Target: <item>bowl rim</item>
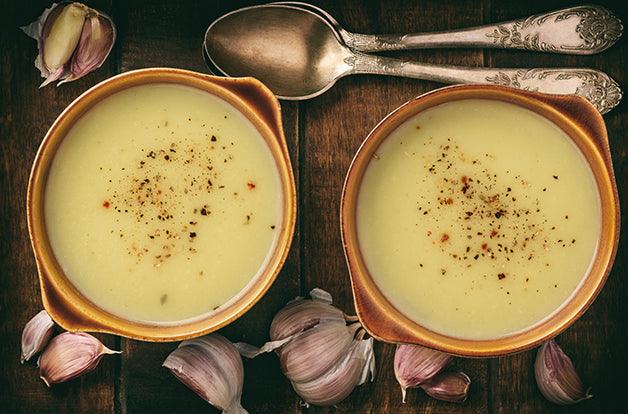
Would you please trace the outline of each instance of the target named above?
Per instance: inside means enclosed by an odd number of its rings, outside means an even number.
[[[455,85],[437,89],[418,96],[396,108],[380,121],[362,142],[351,163],[344,182],[340,206],[340,227],[345,257],[349,270],[355,306],[359,318],[369,334],[381,341],[395,343],[412,343],[467,357],[488,357],[505,355],[531,348],[557,335],[578,319],[592,303],[605,283],[616,254],[619,237],[619,204],[605,125],[601,116],[589,102],[579,96],[551,95],[491,85]],[[493,99],[513,103],[537,113],[560,127],[579,148],[585,157],[594,175],[601,203],[602,219],[600,240],[589,272],[565,303],[542,321],[516,333],[492,339],[480,340],[465,339],[443,335],[425,328],[396,309],[379,289],[370,275],[362,257],[359,247],[355,214],[357,199],[363,175],[372,155],[389,134],[410,117],[426,109],[443,103],[466,99]]]
[[[176,68],[147,68],[125,72],[107,79],[91,87],[70,103],[53,122],[41,143],[33,162],[27,189],[27,214],[29,235],[39,275],[41,293],[44,306],[56,322],[68,331],[84,331],[108,333],[146,341],[174,341],[200,336],[214,331],[232,322],[241,316],[260,300],[276,279],[285,262],[293,239],[296,222],[296,188],[286,141],[281,120],[281,108],[276,98],[268,88],[254,78],[224,78]],[[48,173],[57,150],[70,128],[90,109],[99,102],[112,94],[136,86],[153,83],[170,83],[188,86],[203,90],[231,104],[250,121],[262,136],[270,150],[278,172],[282,197],[282,220],[270,251],[258,273],[235,297],[215,310],[200,316],[170,323],[154,323],[130,320],[101,308],[80,292],[65,275],[55,257],[47,237],[43,203]]]

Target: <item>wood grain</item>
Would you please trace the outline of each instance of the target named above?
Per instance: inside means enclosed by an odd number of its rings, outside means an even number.
[[[354,313],[353,303],[339,231],[339,213],[340,197],[345,174],[356,150],[372,128],[388,113],[409,99],[437,87],[437,84],[413,80],[370,76],[344,78],[326,94],[307,102],[302,114],[304,124],[301,137],[302,167],[301,173],[302,249],[302,277],[307,288],[322,287],[331,292],[338,306],[347,312]],[[409,2],[389,2],[382,4],[370,4],[366,8],[355,2],[328,2],[321,5],[328,10],[350,30],[368,33],[407,32],[419,30],[439,30],[481,24],[483,15],[481,5],[471,1]],[[375,382],[356,389],[352,395],[335,409],[309,409],[308,412],[431,412],[460,412],[464,410],[483,412],[487,411],[487,362],[478,360],[459,361],[461,365],[474,380],[472,397],[465,406],[437,403],[418,390],[410,390],[407,404],[401,404],[401,395],[392,371],[394,351],[394,345],[378,344],[375,349],[378,372]],[[440,63],[482,66],[482,51],[458,51],[418,51],[390,54],[396,56]]]
[[[202,58],[200,40],[210,22],[227,11],[223,2],[209,2],[181,1],[176,4],[161,1],[149,2],[127,2],[119,12],[124,16],[120,56],[120,72],[151,66],[170,66],[199,71],[206,71]],[[141,412],[208,412],[208,405],[181,384],[161,364],[169,352],[175,348],[177,344],[153,344],[123,339],[124,356],[121,380],[122,410],[130,413]],[[299,274],[298,229],[289,259],[274,285],[259,303],[242,318],[220,332],[233,341],[243,341],[259,344],[265,342],[272,317],[286,302],[299,295]],[[274,413],[279,405],[289,412],[299,411],[299,400],[279,370],[275,355],[267,355],[245,363],[247,382],[244,390],[243,405],[253,412]],[[297,104],[282,104],[284,125],[294,168],[298,173]],[[243,5],[228,1],[229,7],[236,8]],[[147,395],[159,397],[146,399]]]
[[[49,87],[39,90],[38,86],[42,80],[33,65],[36,54],[35,42],[19,30],[19,26],[25,25],[36,19],[48,4],[44,1],[8,2],[2,5],[2,16],[0,42],[0,92],[1,109],[0,116],[0,227],[1,231],[0,252],[0,390],[0,406],[4,412],[81,412],[108,413],[113,411],[115,395],[114,378],[118,375],[116,358],[106,358],[97,371],[75,381],[50,389],[39,379],[35,360],[20,366],[19,360],[21,332],[24,324],[42,308],[35,265],[30,248],[26,219],[26,189],[31,164],[40,142],[49,126],[62,109],[87,88],[116,73],[110,62],[97,72],[62,88]],[[115,349],[119,345],[116,337],[101,337],[107,345]],[[109,10],[110,2],[103,1],[93,3],[103,10]]]
[[[626,249],[626,232],[624,227],[617,258],[605,288],[586,314],[563,334],[559,336],[558,341],[573,359],[586,384],[592,386],[593,399],[567,409],[572,413],[608,413],[620,406],[621,384],[627,384],[622,371],[628,367],[628,359],[620,350],[625,348],[627,338],[626,306],[622,303],[628,285],[625,276],[628,257]],[[492,366],[491,375],[494,380],[492,388],[492,405],[495,413],[536,413],[557,410],[555,406],[545,400],[536,387],[532,366],[536,352],[531,351],[506,358],[499,358]],[[593,67],[607,72],[623,87],[628,84],[626,41],[625,37],[619,44],[600,55],[588,56],[563,56],[528,53],[509,53],[505,51],[488,51],[488,65],[497,67],[578,66]],[[628,120],[627,106],[625,102],[605,116],[620,196],[620,204],[625,205],[628,194],[625,132]],[[506,5],[494,1],[489,11],[490,19],[496,21],[524,16],[530,12],[555,9],[572,6],[574,2],[558,1],[527,1]],[[625,13],[625,9],[609,2],[598,2],[615,11],[625,23],[628,17]],[[624,207],[622,219],[625,224],[628,217]]]
[[[160,363],[177,344],[150,344],[114,337],[101,337],[109,347],[122,349],[124,354],[104,359],[96,371],[77,380],[48,389],[38,377],[35,363],[19,364],[19,346],[22,327],[41,307],[38,283],[27,232],[25,191],[31,164],[39,144],[48,127],[65,106],[88,87],[116,73],[149,66],[172,66],[205,72],[200,45],[205,28],[217,16],[252,2],[240,1],[103,0],[86,2],[113,15],[119,34],[113,53],[102,68],[78,81],[58,87],[37,88],[41,80],[32,63],[36,45],[17,28],[34,20],[49,3],[42,0],[22,2],[0,0],[0,245],[0,411],[9,413],[32,412],[140,413],[217,412],[177,381]],[[605,288],[590,310],[558,339],[588,384],[593,386],[594,399],[562,410],[544,400],[535,384],[533,370],[534,351],[492,360],[459,359],[454,363],[473,379],[469,400],[463,406],[434,401],[418,390],[411,390],[404,406],[392,370],[394,346],[376,343],[377,373],[375,381],[360,387],[336,408],[304,408],[279,370],[276,355],[266,355],[245,363],[246,378],[242,403],[252,413],[310,413],[327,412],[376,413],[455,413],[538,413],[553,412],[600,413],[619,412],[626,387],[628,328],[625,294],[628,284],[624,276],[628,271],[627,233],[623,230],[616,264]],[[348,313],[354,313],[350,288],[340,240],[338,208],[344,175],[359,144],[382,117],[410,98],[442,85],[414,80],[367,76],[343,79],[327,93],[308,102],[282,104],[283,119],[299,191],[299,221],[290,256],[276,283],[259,303],[243,317],[220,332],[233,340],[259,344],[265,341],[272,316],[291,298],[320,286],[333,293],[336,304]],[[316,1],[350,30],[372,33],[444,30],[519,17],[579,3],[553,0],[502,1],[476,0],[367,1]],[[606,71],[625,87],[628,83],[628,46],[626,40],[598,56],[563,56],[512,51],[440,50],[397,52],[388,55],[430,62],[475,66],[590,66]],[[628,112],[625,102],[606,116],[621,204],[628,203],[628,144],[624,133],[628,127]],[[628,22],[621,0],[600,2]]]

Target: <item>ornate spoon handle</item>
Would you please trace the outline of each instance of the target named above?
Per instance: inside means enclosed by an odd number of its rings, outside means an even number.
[[[373,52],[391,50],[449,47],[471,47],[519,49],[569,54],[581,54],[585,55],[598,53],[612,46],[621,36],[623,30],[622,21],[602,6],[589,5],[563,9],[507,22],[451,31],[397,35],[369,35],[352,33],[340,28],[339,32],[345,43],[352,49],[363,52]]]
[[[605,73],[594,69],[580,68],[481,68],[424,64],[378,56],[356,53],[343,61],[348,65],[347,73],[378,74],[414,78],[451,84],[462,83],[479,83],[508,86],[526,90],[555,94],[573,94],[581,96],[588,100],[603,114],[617,106],[622,98],[622,91],[617,83]]]

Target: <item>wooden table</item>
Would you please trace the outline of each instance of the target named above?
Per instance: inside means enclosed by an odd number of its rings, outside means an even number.
[[[34,20],[49,2],[6,0],[0,9],[0,326],[0,412],[175,413],[207,412],[209,406],[175,379],[160,363],[177,344],[151,344],[110,336],[101,337],[108,346],[124,351],[121,357],[107,357],[93,373],[49,390],[39,378],[34,363],[19,364],[20,334],[25,323],[42,307],[35,265],[28,238],[26,218],[26,187],[31,164],[43,135],[62,109],[89,87],[117,73],[143,67],[168,66],[205,71],[200,45],[205,29],[214,18],[245,3],[238,1],[89,1],[112,16],[120,32],[112,54],[102,68],[74,83],[37,89],[41,79],[32,64],[36,44],[17,28]],[[585,382],[593,387],[594,399],[564,410],[545,401],[536,388],[533,371],[534,351],[497,359],[455,361],[473,380],[468,401],[462,406],[432,400],[418,390],[411,390],[407,403],[403,404],[392,370],[394,345],[376,344],[377,374],[375,381],[360,387],[335,409],[304,408],[280,371],[276,355],[266,355],[245,363],[247,371],[242,404],[253,413],[336,412],[413,412],[535,413],[544,412],[601,413],[618,412],[628,391],[628,330],[626,301],[628,262],[625,231],[615,266],[604,290],[589,311],[558,340],[573,359]],[[266,339],[271,318],[285,302],[318,286],[329,291],[343,311],[353,313],[352,297],[339,234],[339,201],[344,175],[354,154],[367,133],[386,114],[410,98],[441,85],[421,81],[370,76],[356,76],[342,80],[325,95],[306,102],[282,104],[284,122],[299,190],[299,221],[288,262],[272,288],[254,308],[236,322],[221,331],[231,339],[260,344]],[[483,24],[567,6],[574,2],[549,0],[491,1],[470,0],[394,1],[375,2],[327,1],[322,3],[346,28],[371,33],[441,30]],[[403,52],[396,55],[429,62],[476,66],[588,66],[604,70],[628,88],[628,43],[625,35],[618,45],[598,56],[579,57],[492,50],[443,50]],[[628,202],[628,142],[624,134],[628,126],[628,107],[625,102],[606,116],[621,202]],[[600,1],[628,22],[622,1]]]

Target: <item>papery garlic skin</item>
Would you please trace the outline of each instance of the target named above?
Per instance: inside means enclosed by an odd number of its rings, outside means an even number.
[[[322,375],[308,382],[300,383],[292,381],[292,385],[295,391],[306,403],[319,406],[328,406],[336,404],[343,400],[352,392],[355,387],[364,383],[369,378],[373,379],[375,370],[375,366],[373,348],[373,339],[369,338],[365,340],[357,340],[353,343],[349,352],[341,360]]]
[[[417,345],[403,344],[397,346],[394,359],[394,368],[395,376],[401,387],[402,393],[402,402],[405,402],[407,388],[417,387],[422,383],[438,374],[443,368],[451,362],[452,356],[439,351]]]
[[[538,351],[535,362],[535,376],[538,387],[544,397],[555,404],[564,405],[570,405],[593,397],[585,388],[571,360],[563,351],[553,339],[541,345]]]
[[[40,373],[40,377],[49,387],[54,384],[64,382],[91,371],[96,368],[102,357],[107,354],[118,354],[122,352],[114,351],[106,347],[96,338],[86,333],[80,332],[75,333],[65,332],[53,338],[39,358],[38,363]]]
[[[459,371],[453,371],[451,372],[441,372],[427,381],[423,382],[420,386],[430,397],[440,400],[449,402],[462,403],[467,399],[468,392],[471,382],[470,378],[464,373]]]
[[[44,11],[38,20],[21,28],[24,32],[38,42],[38,55],[35,61],[35,65],[40,71],[42,77],[46,78],[40,87],[60,79],[59,84],[78,79],[94,70],[102,65],[111,51],[116,37],[116,29],[111,19],[103,13],[77,2],[52,3],[52,6]]]
[[[28,361],[31,357],[40,352],[41,352],[48,343],[54,332],[55,323],[54,322],[49,315],[46,310],[42,310],[29,321],[25,326],[22,333],[21,342],[21,363]]]
[[[243,414],[248,412],[241,406],[240,400],[242,392],[244,373],[241,357],[238,351],[230,341],[218,334],[211,334],[203,337],[184,341],[164,361],[163,366],[167,368],[183,383],[210,404],[220,409],[225,413],[234,414]]]

